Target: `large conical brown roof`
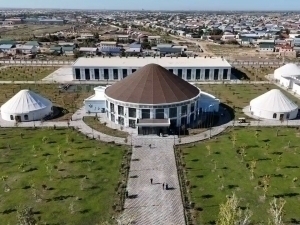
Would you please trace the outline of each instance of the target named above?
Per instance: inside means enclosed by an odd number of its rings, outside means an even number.
[[[199,94],[200,90],[194,86],[157,64],[149,64],[139,69],[134,73],[109,87],[105,91],[106,95],[111,98],[121,101],[134,103],[149,104],[160,104],[178,102],[188,100],[195,97]]]

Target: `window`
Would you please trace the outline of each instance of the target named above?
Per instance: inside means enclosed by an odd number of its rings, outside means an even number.
[[[210,69],[205,69],[205,80],[209,80],[210,76]]]
[[[122,70],[123,74],[123,78],[126,78],[127,76],[127,69],[124,69]]]
[[[187,80],[191,80],[191,69],[187,69]]]
[[[177,119],[174,119],[170,120],[170,128],[176,128],[177,126]]]
[[[277,114],[275,112],[273,115],[274,120],[276,117],[277,119]]]
[[[199,80],[200,79],[200,75],[201,71],[200,69],[196,69],[196,80]]]
[[[178,69],[178,75],[181,79],[182,77],[182,69]]]
[[[129,111],[129,117],[137,118],[136,117],[136,109],[134,108],[130,108],[128,109]]]
[[[290,115],[289,112],[286,117],[286,119],[289,119]]]
[[[129,119],[129,127],[135,128],[136,120]]]
[[[118,80],[119,79],[118,74],[118,69],[113,69],[113,74],[114,80]]]
[[[219,78],[219,69],[214,69],[214,80],[218,80]]]
[[[223,72],[223,79],[228,79],[228,69],[224,69]]]
[[[132,73],[136,72],[136,69],[132,69]]]
[[[173,69],[169,69],[169,72],[173,73]]]
[[[181,109],[181,116],[183,116],[187,114],[187,106],[185,105],[186,106],[182,106]]]
[[[118,122],[120,125],[124,125],[124,118],[122,117],[118,117]]]
[[[142,109],[142,119],[150,119],[150,109]]]
[[[194,112],[195,108],[195,103],[192,103],[191,106],[191,112]]]
[[[99,73],[99,69],[94,69],[95,79],[98,80],[100,79]]]
[[[90,70],[89,69],[85,69],[85,78],[86,80],[90,80]]]
[[[10,115],[10,120],[14,120],[14,116],[12,115]]]
[[[115,122],[115,115],[113,114],[111,114],[111,121],[114,122]]]
[[[169,118],[172,118],[177,117],[177,108],[176,107],[174,108],[170,108],[169,111]]]
[[[158,119],[164,119],[164,109],[156,109],[156,114],[155,118]]]
[[[24,115],[24,120],[28,120],[28,115]]]
[[[124,115],[124,107],[122,106],[118,106],[118,114],[120,115]]]
[[[107,80],[109,79],[109,70],[108,69],[104,69],[104,79]]]
[[[75,71],[75,75],[77,80],[80,80],[81,78],[80,69],[76,68]]]
[[[110,112],[115,112],[114,108],[114,104],[112,103],[110,103]]]

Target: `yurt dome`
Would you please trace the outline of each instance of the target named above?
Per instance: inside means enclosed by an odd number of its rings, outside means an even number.
[[[4,104],[1,107],[1,115],[4,120],[11,121],[28,121],[41,120],[46,116],[52,113],[52,102],[45,98],[29,90],[21,90],[14,96]]]
[[[250,102],[250,110],[252,115],[262,118],[267,119],[280,120],[284,120],[293,119],[297,117],[298,111],[298,106],[281,92],[281,91],[277,89],[274,89],[254,99]]]
[[[274,71],[274,78],[279,80],[282,77],[299,76],[300,76],[300,66],[299,68],[296,64],[290,63],[287,64],[279,68]]]

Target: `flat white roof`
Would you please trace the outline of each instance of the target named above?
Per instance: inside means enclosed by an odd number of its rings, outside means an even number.
[[[110,57],[112,58],[106,57],[104,58],[100,57],[88,58],[82,57],[77,59],[73,65],[73,67],[105,67],[111,68],[124,67],[137,67],[137,68],[145,66],[145,65],[154,63],[166,68],[171,67],[175,68],[178,67],[184,68],[189,67],[232,67],[226,60],[219,57],[211,57],[213,58],[205,57],[207,58],[201,57],[195,57],[197,58],[192,57],[186,58],[188,57],[161,57],[163,58],[157,57],[144,57],[146,58],[141,57],[137,58],[138,57],[127,57],[129,58],[124,57],[120,58],[121,57]]]

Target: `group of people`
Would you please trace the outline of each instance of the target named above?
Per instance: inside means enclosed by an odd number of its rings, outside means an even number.
[[[169,188],[167,183],[163,183],[162,186],[163,190],[168,190],[168,188]],[[153,180],[151,177],[150,182],[152,184],[153,184]]]

